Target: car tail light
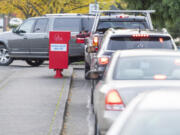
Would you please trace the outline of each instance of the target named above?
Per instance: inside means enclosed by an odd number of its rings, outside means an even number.
[[[134,38],[149,38],[149,35],[147,34],[135,34],[131,36]]]
[[[168,76],[159,74],[154,76],[154,80],[166,80],[168,78],[166,77]]]
[[[93,39],[93,46],[98,46],[99,40],[99,38],[95,36]]]
[[[81,43],[85,43],[85,39],[83,38],[76,38],[76,43],[81,44]]]
[[[109,62],[109,58],[107,57],[102,57],[98,58],[98,63],[101,65],[107,65]]]
[[[130,16],[128,15],[123,15],[125,14],[117,16],[115,17],[118,18],[128,18]]]
[[[164,42],[164,39],[163,38],[159,38],[159,42],[162,43]]]
[[[112,89],[114,90],[109,91],[106,96],[105,101],[105,106],[106,110],[116,111],[120,111],[124,110],[125,106],[118,92],[119,91]]]

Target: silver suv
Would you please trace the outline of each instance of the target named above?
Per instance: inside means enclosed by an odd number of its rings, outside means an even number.
[[[71,32],[71,36],[69,54],[69,61],[71,62],[81,60],[83,60],[84,54],[84,43],[82,42],[75,42],[77,41],[76,36],[80,34],[83,30],[83,32],[88,32],[91,30],[94,19],[94,16],[90,15],[74,14],[48,14],[48,15],[37,17],[30,18],[26,20],[16,29],[10,32],[5,32],[1,34],[0,35],[0,65],[7,65],[11,64],[14,59],[16,59],[25,60],[29,65],[34,66],[38,66],[42,64],[44,60],[48,60],[49,56],[49,31],[69,31]]]
[[[150,30],[130,29],[126,30],[118,29],[112,29],[112,28],[107,31],[106,31],[105,35],[102,40],[101,46],[100,46],[97,54],[95,54],[91,61],[90,70],[89,72],[94,71],[99,72],[100,76],[101,75],[104,73],[106,66],[109,62],[113,53],[118,50],[122,50],[139,49],[160,49],[173,50],[177,50],[177,48],[173,39],[170,34],[169,34],[165,31],[160,31]],[[86,75],[87,77],[88,75],[88,71]]]

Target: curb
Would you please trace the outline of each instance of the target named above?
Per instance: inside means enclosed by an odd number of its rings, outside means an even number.
[[[65,119],[67,109],[68,101],[69,96],[72,83],[73,74],[74,68],[73,67],[69,67],[72,68],[71,74],[68,87],[68,92],[66,92],[66,97],[65,101],[66,99],[65,104],[63,116],[63,120],[61,126],[60,133],[57,135],[62,135],[63,133],[63,131]]]
[[[66,82],[64,84],[64,88],[65,88],[61,94],[62,98],[62,99],[58,100],[61,102],[57,103],[58,108],[54,113],[55,116],[53,116],[51,125],[48,135],[61,135],[64,127],[64,124],[66,112],[68,100],[70,88],[71,88],[72,79],[73,71],[74,69],[71,67],[67,68],[69,69],[63,71],[64,77],[62,81]]]

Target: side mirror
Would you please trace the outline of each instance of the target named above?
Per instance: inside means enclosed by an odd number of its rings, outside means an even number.
[[[97,47],[94,46],[90,46],[86,48],[86,52],[89,53],[93,53],[97,52]]]
[[[18,33],[26,33],[26,31],[22,30],[18,30]]]
[[[98,71],[90,71],[86,73],[86,77],[92,80],[97,80],[101,79],[101,75],[100,77],[101,73]]]
[[[16,28],[13,28],[12,31],[14,33],[18,32],[17,31]]]

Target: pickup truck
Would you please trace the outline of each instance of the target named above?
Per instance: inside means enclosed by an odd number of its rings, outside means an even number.
[[[93,58],[98,51],[98,50],[101,46],[101,42],[103,37],[104,37],[105,32],[110,28],[119,29],[148,29],[153,30],[153,27],[150,15],[150,13],[154,13],[156,11],[152,10],[111,10],[107,11],[98,11],[94,20],[94,23],[91,32],[90,36],[85,39],[85,74],[90,70],[90,66]],[[89,79],[86,75],[85,75],[85,79]]]
[[[84,44],[82,40],[76,37],[82,32],[89,32],[92,28],[92,27],[94,20],[94,16],[92,15],[74,14],[48,14],[40,17],[33,17],[26,20],[17,28],[9,32],[4,32],[0,34],[0,65],[7,65],[11,64],[14,60],[25,60],[29,65],[34,66],[38,66],[42,64],[44,60],[48,60],[49,58],[49,31],[70,31],[71,33],[71,38],[69,44],[69,63],[76,61],[84,60]]]

